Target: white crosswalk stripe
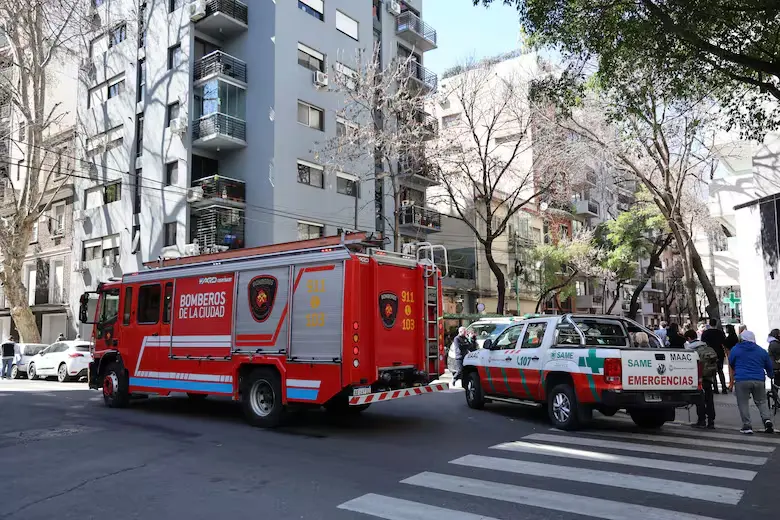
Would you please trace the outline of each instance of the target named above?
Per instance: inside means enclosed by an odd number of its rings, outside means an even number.
[[[719,431],[674,431],[659,434],[596,430],[574,433],[554,430],[550,433],[533,433],[514,441],[491,446],[496,456],[468,454],[450,461],[452,472],[425,471],[401,480],[405,490],[414,492],[413,500],[379,494],[369,493],[339,505],[340,509],[387,520],[498,520],[492,517],[475,514],[474,499],[510,504],[511,511],[497,516],[503,520],[517,518],[517,506],[527,506],[582,517],[616,520],[640,517],[644,520],[717,520],[716,516],[706,516],[706,512],[719,516],[725,507],[739,506],[747,485],[757,477],[758,471],[775,451],[778,439],[769,437],[762,439],[748,438],[746,443],[738,443],[739,436]],[[674,500],[689,512],[642,504],[632,503],[638,492],[654,498],[650,503],[675,504],[655,499],[664,496]],[[438,505],[425,504],[418,494],[425,489],[437,492]],[[454,503],[467,502],[469,511],[462,511],[441,500],[442,492],[449,493]],[[697,446],[701,449],[669,447],[660,443]],[[530,487],[509,483],[515,478],[530,482]],[[547,517],[549,513],[535,516],[532,509],[527,512],[527,518]],[[717,474],[717,486],[703,477]],[[593,496],[582,490],[583,486],[598,490]],[[709,510],[689,504],[712,504]],[[747,455],[737,451],[759,453],[767,456]],[[655,472],[650,475],[639,474],[644,470]],[[466,474],[456,468],[470,468]],[[490,513],[495,514],[497,506],[491,506]],[[616,452],[636,452],[639,456]],[[625,501],[610,499],[625,496]],[[595,469],[582,462],[596,464]],[[614,492],[614,488],[631,491]],[[561,487],[560,482],[571,483]]]
[[[664,437],[669,437],[673,436],[679,439],[679,436],[686,437],[703,438],[721,440],[730,440],[750,444],[780,444],[780,435],[766,435],[760,434],[750,435],[746,435],[738,433],[728,433],[715,430],[701,430],[688,427],[688,429],[675,429],[672,433],[667,428],[663,434],[654,434],[652,437],[659,440]],[[636,433],[631,431],[609,430],[588,430],[588,433],[600,433],[603,431],[607,431],[616,436],[619,435],[631,438],[635,438]],[[551,431],[560,431],[555,429],[551,429]]]

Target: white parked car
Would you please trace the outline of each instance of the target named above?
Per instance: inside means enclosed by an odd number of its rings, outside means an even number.
[[[30,359],[49,346],[44,344],[18,343],[16,344],[14,361],[11,375],[12,379],[18,379],[25,375],[27,371],[27,365]]]
[[[57,375],[58,381],[63,382],[87,376],[89,364],[93,359],[90,350],[90,343],[82,341],[61,341],[52,344],[29,360],[27,367],[28,379],[44,378]]]

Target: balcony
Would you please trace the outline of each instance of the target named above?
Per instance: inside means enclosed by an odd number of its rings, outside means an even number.
[[[214,175],[193,181],[192,184],[193,188],[201,188],[203,197],[190,203],[193,208],[200,208],[215,205],[243,209],[246,205],[246,187],[244,181],[238,180],[218,175]]]
[[[592,217],[599,217],[599,204],[593,201],[589,200],[580,200],[574,202],[574,213],[579,216]]]
[[[439,128],[438,123],[438,119],[422,110],[418,110],[414,115],[414,119],[420,126],[421,132],[420,132],[422,139],[426,141],[437,138]]]
[[[437,35],[436,30],[421,20],[421,18],[411,11],[406,11],[399,15],[396,20],[396,31],[398,36],[404,39],[414,46],[415,49],[421,52],[426,52],[437,48]]]
[[[402,231],[406,230],[415,233],[419,231],[429,232],[437,232],[441,231],[441,215],[437,212],[418,206],[405,206],[401,208],[399,219],[399,224]]]
[[[235,117],[220,113],[213,113],[202,117],[194,122],[193,129],[193,146],[203,149],[215,151],[236,149],[246,147],[246,122]]]
[[[193,15],[193,20],[196,24],[196,29],[208,35],[221,40],[229,39],[247,30],[248,26],[248,8],[246,4],[235,0],[206,0],[205,16],[199,17]]]
[[[214,204],[203,208],[193,209],[192,214],[191,242],[196,241],[202,250],[208,250],[216,246],[231,249],[239,249],[244,247],[244,234],[245,222],[243,210],[218,204]]]
[[[439,184],[436,173],[428,164],[421,160],[408,157],[398,161],[398,177],[407,182],[405,183],[425,188],[438,185]]]
[[[508,237],[508,246],[513,249],[514,247],[531,249],[535,246],[533,238],[529,235],[524,233],[516,233]]]
[[[436,74],[422,66],[419,62],[411,60],[408,64],[409,79],[411,83],[416,84],[418,87],[427,92],[432,92],[437,89],[438,81]]]
[[[247,68],[246,63],[232,56],[221,51],[214,51],[197,61],[194,65],[193,80],[196,85],[212,79],[225,79],[239,82],[245,86],[247,82]]]

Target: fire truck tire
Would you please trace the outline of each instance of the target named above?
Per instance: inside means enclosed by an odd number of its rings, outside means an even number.
[[[241,395],[241,403],[244,414],[248,422],[254,426],[266,428],[273,428],[281,425],[284,419],[285,411],[282,399],[281,382],[279,376],[275,371],[268,369],[255,369],[244,378]]]
[[[129,404],[130,396],[128,390],[128,380],[124,368],[120,363],[111,362],[102,374],[102,387],[104,402],[108,407],[115,408],[124,408]]]
[[[555,428],[569,431],[578,429],[581,425],[582,416],[579,407],[574,390],[569,384],[558,384],[550,392],[547,401],[548,415]]]
[[[467,404],[471,409],[480,409],[484,408],[485,402],[484,392],[481,386],[479,375],[477,372],[470,372],[467,377],[466,382],[466,388],[465,393]]]

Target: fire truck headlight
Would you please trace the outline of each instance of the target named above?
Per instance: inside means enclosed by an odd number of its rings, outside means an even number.
[[[354,359],[353,362],[353,366],[356,368],[358,368],[360,364],[358,359]]]

